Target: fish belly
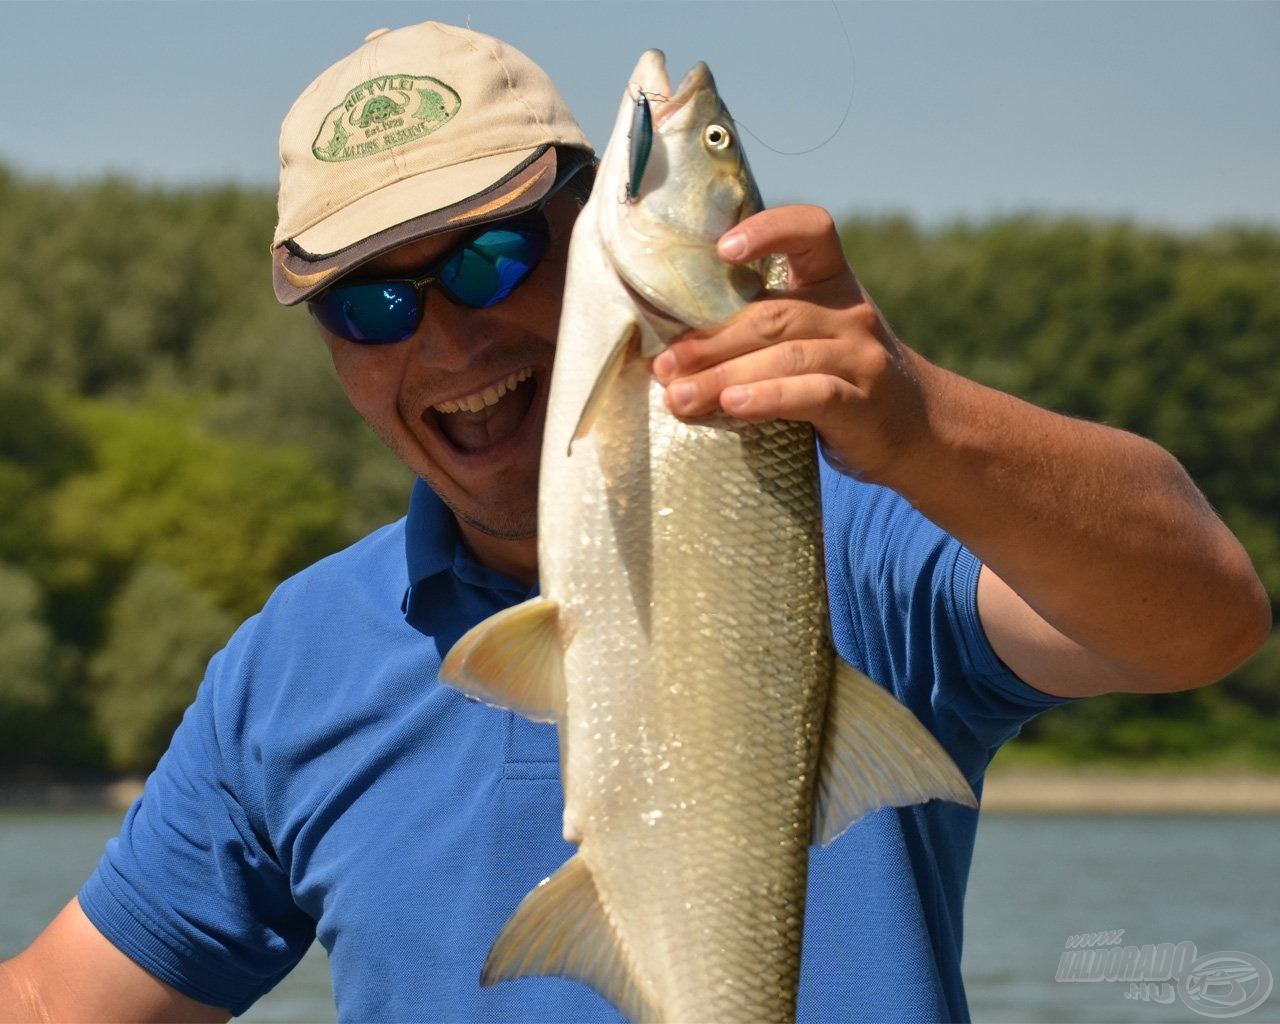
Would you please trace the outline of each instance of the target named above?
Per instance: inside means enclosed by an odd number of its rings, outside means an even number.
[[[561,723],[566,791],[566,835],[578,843],[609,919],[650,1003],[668,1020],[789,1020],[795,1013],[816,760],[834,659],[828,635],[814,447],[809,428],[791,424],[754,425],[719,417],[691,425],[672,418],[644,363],[637,361],[623,371],[593,430],[551,474],[543,516],[555,516],[558,560],[544,591],[559,601],[565,634],[566,713]]]

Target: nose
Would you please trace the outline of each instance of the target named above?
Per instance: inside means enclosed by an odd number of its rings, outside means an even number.
[[[474,352],[476,337],[475,311],[452,302],[437,290],[428,287],[423,294],[423,315],[416,331],[405,343],[414,346],[416,358],[444,371],[455,372],[466,368]]]

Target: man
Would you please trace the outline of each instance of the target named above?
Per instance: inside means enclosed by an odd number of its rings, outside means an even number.
[[[345,390],[365,419],[419,476],[406,518],[289,580],[216,659],[172,746],[93,877],[37,941],[0,974],[0,1018],[225,1020],[271,989],[318,936],[328,950],[343,1019],[611,1020],[617,1014],[588,988],[562,979],[527,979],[484,991],[476,978],[489,944],[527,889],[565,861],[555,730],[467,701],[435,679],[441,657],[469,625],[526,597],[537,579],[535,532],[537,465],[570,228],[590,173],[588,145],[543,72],[496,39],[429,23],[373,37],[304,92],[284,122],[279,224],[274,245],[276,294],[287,304],[309,301]],[[1035,713],[1068,699],[1111,690],[1152,692],[1206,685],[1258,647],[1270,627],[1269,605],[1246,556],[1168,453],[1136,437],[1034,408],[931,365],[896,339],[846,265],[829,215],[809,206],[759,213],[719,241],[728,262],[785,252],[792,266],[793,292],[679,341],[653,363],[674,414],[693,419],[717,407],[747,419],[782,417],[813,423],[828,455],[823,478],[835,640],[842,653],[912,706],[978,788],[994,750]],[[962,899],[977,815],[953,804],[874,813],[813,859],[800,1014],[806,1020],[966,1018],[959,968]]]

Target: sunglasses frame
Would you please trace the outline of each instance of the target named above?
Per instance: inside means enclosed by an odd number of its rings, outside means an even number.
[[[401,277],[379,277],[342,281],[307,301],[309,310],[324,329],[351,343],[372,346],[394,344],[409,339],[420,325],[426,311],[426,291],[433,283],[450,302],[463,307],[478,309],[489,308],[505,300],[536,271],[550,247],[551,228],[542,203],[532,209],[507,219],[480,225],[457,244],[434,259],[418,275]],[[526,225],[540,225],[545,247],[537,260],[503,297],[483,305],[477,305],[464,301],[440,277],[440,272],[451,262],[467,250],[478,239],[491,231],[516,230]],[[416,303],[413,329],[402,338],[381,340],[357,339],[335,330],[320,319],[320,306],[335,294],[347,288],[363,288],[370,286],[408,285],[412,290]]]

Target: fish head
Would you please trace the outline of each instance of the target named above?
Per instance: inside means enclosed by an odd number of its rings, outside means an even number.
[[[617,275],[650,312],[687,326],[710,327],[727,319],[763,290],[760,267],[727,265],[716,253],[716,242],[729,229],[764,206],[738,137],[738,130],[720,96],[708,66],[699,61],[672,92],[661,50],[649,50],[640,58],[623,99],[615,129],[602,160],[596,188],[600,193],[599,230],[605,251]]]

